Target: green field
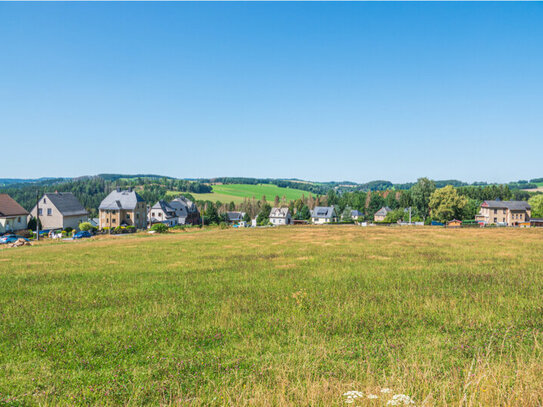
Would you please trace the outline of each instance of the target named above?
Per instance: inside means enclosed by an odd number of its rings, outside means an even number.
[[[86,241],[43,243],[29,247],[0,249],[0,405],[19,406],[127,405],[174,406],[325,406],[346,404],[345,392],[353,390],[365,393],[351,405],[384,406],[395,393],[412,396],[417,406],[541,406],[543,402],[543,261],[543,230],[521,229],[364,228],[351,226],[197,230],[159,235],[104,236]]]
[[[245,197],[250,199],[254,197],[259,201],[264,195],[269,203],[274,201],[275,196],[286,197],[287,201],[299,199],[303,194],[307,197],[311,194],[307,191],[288,188],[284,188],[269,184],[247,185],[249,184],[226,184],[222,185],[213,185],[213,192],[200,194],[196,193],[191,193],[197,200],[209,200],[213,202],[220,201],[224,203],[233,202],[238,203],[242,202]]]

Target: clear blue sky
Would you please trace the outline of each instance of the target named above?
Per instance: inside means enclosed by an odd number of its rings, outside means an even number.
[[[0,131],[2,155],[0,177],[80,176],[101,173],[155,173],[179,177],[243,176],[252,177],[294,177],[319,181],[334,180],[368,181],[380,178],[403,183],[424,175],[436,179],[506,181],[543,176],[543,3],[324,3],[0,3]]]

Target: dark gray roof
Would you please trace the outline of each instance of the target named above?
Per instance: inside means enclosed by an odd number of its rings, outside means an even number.
[[[275,207],[271,209],[269,217],[272,218],[287,218],[287,217],[289,214],[289,208],[285,207],[286,208],[281,208]]]
[[[390,212],[393,210],[387,206],[386,206],[384,207],[383,207],[376,212],[375,215],[380,216],[385,216]]]
[[[335,212],[333,207],[322,207],[316,206],[313,210],[311,214],[313,218],[331,218],[335,216]]]
[[[356,216],[360,216],[364,215],[359,211],[357,210],[351,210],[351,215],[352,217]]]
[[[169,217],[175,217],[176,215],[176,210],[163,200],[159,200],[156,204],[151,207],[151,209],[160,210],[161,210]]]
[[[49,193],[43,194],[57,209],[63,216],[68,216],[87,215],[88,213],[86,209],[82,205],[78,199],[70,192],[57,192],[53,193]]]
[[[227,217],[229,221],[242,221],[245,214],[244,212],[227,212]]]
[[[187,217],[191,213],[198,213],[198,209],[194,203],[185,197],[181,196],[171,201],[168,205],[175,210],[177,217],[183,218]]]
[[[143,198],[138,194],[134,191],[127,190],[121,191],[116,190],[110,193],[101,203],[99,207],[100,210],[115,210],[119,209],[130,210],[134,210],[138,202],[144,202]]]
[[[482,206],[494,209],[498,209],[521,210],[527,210],[531,209],[530,205],[525,201],[506,201],[492,200],[488,200],[483,202]]]
[[[186,207],[186,211],[189,213],[199,212],[196,206],[192,201],[187,198],[183,196],[180,196],[171,201],[169,205],[175,208],[178,206],[182,205]]]

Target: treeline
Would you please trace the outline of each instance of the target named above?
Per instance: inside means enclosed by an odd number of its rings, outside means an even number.
[[[295,219],[309,219],[311,210],[316,206],[334,206],[338,216],[345,220],[351,219],[351,211],[356,210],[362,214],[362,219],[372,220],[376,212],[383,207],[389,207],[392,211],[387,215],[386,222],[409,221],[409,207],[411,211],[411,221],[422,221],[429,222],[433,220],[445,221],[454,219],[473,220],[480,209],[481,203],[485,200],[525,200],[535,194],[516,189],[511,189],[508,185],[462,186],[455,187],[451,184],[442,187],[436,182],[422,177],[408,189],[399,190],[371,191],[355,190],[347,191],[330,189],[326,195],[316,196],[303,196],[298,200],[288,201],[283,197],[275,196],[274,200],[264,197],[260,200],[252,199],[245,199],[242,203],[202,202],[197,203],[200,209],[210,220],[219,219],[228,211],[239,211],[246,212],[251,219],[259,216],[263,219],[263,214],[273,206],[288,206]]]

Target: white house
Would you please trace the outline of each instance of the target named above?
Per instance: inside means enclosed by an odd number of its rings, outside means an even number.
[[[312,223],[317,224],[324,224],[326,223],[337,222],[338,219],[334,207],[315,207],[311,212]]]
[[[14,232],[20,230],[27,229],[27,220],[28,212],[7,194],[0,194],[0,234],[8,232]]]
[[[168,226],[176,226],[178,223],[178,218],[176,215],[176,210],[163,200],[159,200],[156,204],[151,207],[148,213],[148,220],[151,225],[158,223],[162,223]]]
[[[270,210],[269,220],[271,224],[275,226],[292,224],[292,218],[290,213],[289,208],[281,208],[275,207]]]

